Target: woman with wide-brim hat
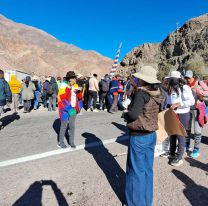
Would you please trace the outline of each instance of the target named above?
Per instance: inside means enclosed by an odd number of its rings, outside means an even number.
[[[127,113],[123,115],[126,120],[129,131],[130,137],[129,142],[127,163],[126,182],[125,194],[127,203],[128,206],[151,206],[153,199],[153,170],[154,154],[154,150],[156,143],[156,132],[155,132],[158,128],[158,116],[160,105],[162,101],[162,97],[161,92],[159,88],[161,82],[157,78],[157,71],[151,66],[143,66],[137,73],[133,74],[134,79],[138,78],[136,82],[138,82],[132,95],[132,100]]]

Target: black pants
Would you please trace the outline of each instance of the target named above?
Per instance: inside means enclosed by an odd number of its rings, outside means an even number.
[[[170,136],[170,151],[171,155],[175,155],[177,142],[178,140],[178,159],[182,159],[184,153],[185,147],[186,137],[181,136],[177,135],[174,135]],[[185,129],[187,130],[189,126],[190,117],[190,113],[186,113],[182,114],[178,114],[178,116]]]
[[[89,90],[88,93],[88,108],[89,110],[91,103],[92,98],[93,100],[93,109],[97,108],[96,107],[97,97],[97,92],[95,91]]]
[[[104,110],[106,107],[106,100],[107,92],[101,92],[100,95],[99,104],[100,102],[100,108],[102,108]]]

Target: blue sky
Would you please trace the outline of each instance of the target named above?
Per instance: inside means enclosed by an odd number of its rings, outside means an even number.
[[[0,13],[8,18],[21,23],[36,27],[45,31],[62,41],[75,45],[85,50],[94,50],[105,56],[114,59],[117,48],[120,42],[124,42],[121,51],[121,58],[133,48],[146,42],[160,42],[172,31],[176,30],[176,21],[181,26],[189,19],[203,14],[208,12],[208,0],[152,0],[97,0],[0,0]]]

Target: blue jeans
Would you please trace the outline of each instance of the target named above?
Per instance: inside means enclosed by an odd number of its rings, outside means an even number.
[[[34,103],[34,107],[36,110],[39,106],[39,100],[40,92],[39,91],[35,91],[35,98]]]
[[[153,169],[154,155],[154,151],[156,143],[156,133],[154,132],[150,134],[146,134],[139,136],[130,136],[130,142],[128,150],[127,168],[126,177],[126,184],[125,193],[127,204],[129,206],[151,206],[153,199]]]

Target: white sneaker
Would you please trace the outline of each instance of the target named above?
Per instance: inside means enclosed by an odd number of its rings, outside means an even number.
[[[179,165],[183,164],[183,160],[179,160],[177,157],[176,159],[172,160],[171,165],[174,166],[181,166]]]
[[[105,109],[103,110],[107,112],[109,110]]]
[[[99,112],[99,110],[98,109],[94,109],[93,112]]]
[[[90,107],[88,110],[87,108],[87,112],[91,112],[91,111]]]

